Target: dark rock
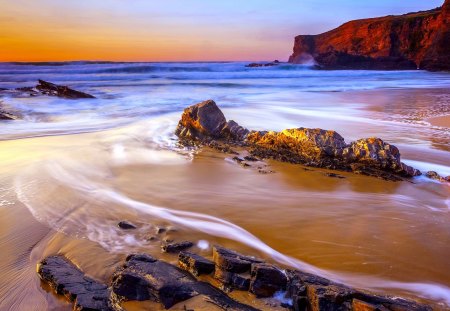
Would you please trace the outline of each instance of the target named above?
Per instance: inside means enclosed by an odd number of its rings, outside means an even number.
[[[257,264],[253,264],[251,270],[251,278],[250,291],[258,297],[271,297],[275,292],[287,289],[286,288],[287,282],[287,278],[285,274],[278,268],[272,265],[264,263]]]
[[[134,229],[138,228],[133,224],[127,221],[122,221],[118,223],[118,227],[125,230]]]
[[[341,175],[333,173],[325,173],[326,176],[334,178],[344,179],[345,177]]]
[[[251,162],[255,162],[260,160],[255,157],[251,156],[246,156],[245,155],[244,160]]]
[[[213,262],[199,255],[192,253],[183,251],[180,252],[178,257],[179,261],[178,263],[180,267],[189,272],[195,276],[198,276],[204,274],[209,274],[214,271],[215,267]]]
[[[362,301],[357,299],[353,299],[352,304],[352,311],[388,311],[390,310],[381,305],[376,305]]]
[[[186,272],[172,265],[155,259],[150,256],[143,254],[129,256],[124,266],[115,272],[112,281],[112,291],[122,300],[150,300],[161,303],[167,309],[178,303],[199,295],[204,296],[207,301],[226,310],[257,310],[249,306],[237,302],[227,296],[209,284],[203,282],[199,282],[193,277]]]
[[[164,227],[158,226],[155,228],[155,233],[157,234],[161,234],[167,231],[168,230]]]
[[[36,89],[45,95],[61,97],[70,99],[89,98],[95,98],[95,97],[89,94],[78,91],[72,89],[67,86],[63,86],[52,83],[42,80],[38,80],[39,84],[36,87]]]
[[[309,307],[311,311],[341,311],[351,310],[351,302],[355,291],[351,289],[342,286],[338,286],[332,285],[324,287],[319,285],[313,285],[307,284],[307,296],[309,303]]]
[[[436,180],[442,182],[450,182],[450,176],[444,177],[440,176],[437,172],[431,171],[430,171],[426,173],[425,176],[431,179]]]
[[[51,256],[38,263],[37,271],[41,279],[52,287],[58,295],[63,295],[71,301],[74,301],[74,310],[114,310],[109,298],[110,294],[106,285],[98,282],[88,277],[65,258],[61,256]]]
[[[220,246],[215,245],[213,248],[213,260],[218,268],[225,271],[237,273],[241,273],[250,272],[252,262],[253,263],[262,263],[263,261],[254,257],[246,256]]]
[[[182,242],[172,243],[168,243],[161,246],[161,248],[163,252],[172,253],[180,252],[181,251],[191,247],[194,245],[192,242],[188,241],[184,241]]]
[[[232,120],[229,120],[222,129],[221,131],[221,135],[222,137],[234,140],[242,140],[248,135],[249,131],[249,130],[239,125],[239,124]]]
[[[10,112],[6,111],[2,109],[0,109],[0,120],[15,120],[20,119],[20,116]]]
[[[245,66],[246,67],[252,68],[259,67],[264,67],[275,66],[279,65],[279,61],[273,61],[275,62],[263,63],[251,63]]]
[[[214,278],[216,279],[221,283],[223,287],[227,288],[242,290],[249,290],[250,286],[251,277],[249,273],[240,274],[238,273],[231,272],[217,268],[215,269]]]

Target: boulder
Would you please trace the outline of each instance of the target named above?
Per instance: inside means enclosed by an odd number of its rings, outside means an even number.
[[[45,95],[61,97],[69,99],[92,98],[96,98],[92,95],[75,90],[72,89],[67,86],[63,86],[59,85],[39,79],[38,82],[39,83],[36,87],[36,89],[40,92]]]
[[[245,291],[249,290],[250,286],[251,277],[249,273],[236,273],[216,268],[218,269],[215,269],[214,278],[221,283],[223,288],[227,290],[232,289],[244,290]]]
[[[183,269],[189,272],[195,276],[198,276],[204,274],[209,274],[214,272],[215,266],[213,262],[199,255],[190,252],[180,251],[178,258],[178,265]]]
[[[74,310],[96,310],[100,311],[111,310],[118,310],[121,308],[115,308],[110,301],[110,293],[107,286],[88,277],[70,262],[62,256],[50,256],[38,263],[37,267],[37,271],[42,281],[47,282],[54,291],[58,294],[64,296],[71,301],[74,301]]]
[[[286,289],[287,282],[287,278],[285,274],[278,268],[272,265],[265,263],[258,263],[252,265],[251,272],[251,276],[250,291],[258,297],[269,297],[273,296],[275,292],[282,291]]]
[[[191,247],[194,245],[192,242],[188,241],[182,241],[184,242],[169,243],[163,244],[161,247],[161,248],[163,252],[172,253],[176,253]]]
[[[218,270],[222,270],[235,273],[243,273],[250,272],[251,267],[252,263],[262,263],[263,261],[254,257],[248,256],[243,255],[236,252],[214,244],[213,249],[213,260]]]

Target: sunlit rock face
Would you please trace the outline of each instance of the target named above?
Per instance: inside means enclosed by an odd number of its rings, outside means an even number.
[[[270,131],[249,131],[233,121],[227,121],[224,115],[213,100],[208,100],[189,107],[184,110],[176,130],[176,135],[185,140],[207,144],[213,142],[221,141],[227,147],[239,145],[248,149],[252,155],[262,158],[272,158],[280,161],[307,165],[311,166],[355,172],[387,179],[398,180],[398,176],[410,177],[420,175],[420,171],[406,165],[400,161],[400,153],[398,148],[385,142],[379,138],[366,138],[347,144],[342,136],[336,132],[331,130],[304,128],[286,129],[280,132]]]
[[[220,139],[243,139],[249,131],[232,120],[227,122],[224,115],[213,100],[208,100],[191,106],[185,109],[178,124],[175,134],[180,137],[184,138],[202,140],[213,138]]]
[[[450,70],[450,0],[446,0],[443,6],[436,9],[397,16],[390,16],[350,21],[335,29],[318,35],[300,35],[295,38],[293,53],[290,57],[289,62],[294,63],[304,63],[306,55],[312,56],[317,64],[326,69],[405,69]]]

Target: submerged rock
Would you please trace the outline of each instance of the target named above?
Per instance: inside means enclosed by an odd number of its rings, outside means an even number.
[[[87,98],[95,98],[94,96],[86,93],[75,90],[72,89],[67,86],[63,86],[42,80],[38,80],[39,84],[35,88],[40,92],[45,95],[61,97],[70,99]]]
[[[249,148],[251,155],[260,158],[272,158],[280,161],[301,164],[310,166],[349,171],[391,180],[401,180],[401,177],[413,177],[421,174],[421,172],[401,162],[399,149],[377,137],[365,138],[347,144],[342,136],[337,132],[330,130],[303,128],[286,129],[280,132],[270,131],[249,131],[233,121],[226,121],[225,117],[214,101],[209,100],[186,108],[183,113],[175,133],[182,140],[209,145],[213,140],[216,145],[218,140],[229,146],[237,146]],[[242,160],[236,156],[235,160]]]
[[[116,310],[110,302],[110,294],[107,286],[88,277],[65,258],[61,256],[51,256],[41,261],[37,266],[37,271],[41,279],[52,287],[58,295],[63,295],[71,301],[74,301],[74,310],[97,310],[101,311],[110,310]]]

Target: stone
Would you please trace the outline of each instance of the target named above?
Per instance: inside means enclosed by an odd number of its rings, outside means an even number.
[[[214,278],[217,279],[221,284],[222,282],[223,287],[227,288],[242,290],[246,291],[249,290],[250,286],[251,277],[249,273],[240,274],[238,273],[231,272],[217,268],[215,269]]]
[[[381,305],[376,305],[365,302],[357,299],[353,299],[352,304],[352,311],[386,311],[390,310]]]
[[[227,310],[235,310],[252,311],[257,309],[237,302],[226,295],[209,284],[197,281],[195,278],[186,272],[170,264],[157,260],[150,256],[145,254],[134,254],[127,257],[125,264],[115,272],[112,281],[112,290],[119,300],[149,300],[162,303],[161,304],[167,309],[178,303],[189,299],[196,296],[204,296],[206,301]]]
[[[309,302],[309,306],[311,311],[338,311],[351,310],[350,306],[354,294],[354,290],[341,286],[330,285],[325,287],[320,285],[313,285],[307,284],[307,297]]]
[[[58,255],[48,257],[37,264],[37,271],[42,281],[47,283],[54,289],[57,294],[64,296],[71,301],[74,301],[74,310],[97,310],[102,311],[115,309],[110,301],[110,294],[107,285],[98,282],[93,279],[88,277],[81,271],[65,258],[62,256]]]
[[[39,79],[36,88],[38,91],[45,95],[61,97],[69,99],[92,98],[96,98],[92,95],[75,90],[72,89],[67,86],[63,86],[59,85]]]
[[[209,274],[215,271],[215,266],[213,262],[199,255],[190,252],[184,251],[180,251],[178,258],[178,265],[183,269],[189,272],[195,276],[198,276],[204,274]]]
[[[121,221],[118,223],[118,227],[125,230],[136,229],[137,227],[133,224],[127,221]]]
[[[287,282],[287,278],[285,274],[278,268],[270,264],[264,263],[257,263],[252,265],[251,272],[251,276],[250,291],[258,297],[269,297],[273,296],[275,292],[282,291],[286,289]]]
[[[162,251],[165,252],[170,253],[174,253],[181,252],[179,251],[192,247],[194,244],[192,242],[188,241],[182,241],[184,242],[169,243],[163,244],[161,247]]]
[[[263,261],[254,257],[248,256],[243,255],[236,252],[214,244],[213,249],[213,260],[216,266],[221,270],[237,273],[241,273],[250,272],[252,262],[253,263],[262,263]]]
[[[216,138],[220,138],[222,129],[226,126],[226,118],[213,100],[208,100],[185,109],[179,122],[176,130],[176,134],[181,137],[191,138],[192,139],[209,137]]]
[[[167,231],[168,230],[164,227],[158,226],[155,228],[155,233],[157,234],[161,234]]]

